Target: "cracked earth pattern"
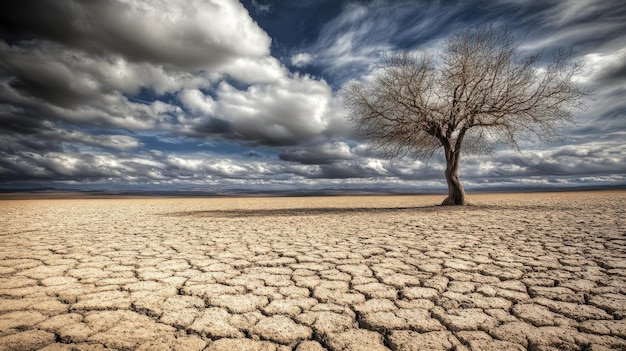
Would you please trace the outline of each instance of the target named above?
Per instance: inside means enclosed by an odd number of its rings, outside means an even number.
[[[0,350],[291,350],[302,351],[325,350],[626,350],[626,191],[538,194],[476,195],[469,198],[473,205],[465,208],[439,208],[440,197],[365,197],[230,199],[149,199],[0,200]]]

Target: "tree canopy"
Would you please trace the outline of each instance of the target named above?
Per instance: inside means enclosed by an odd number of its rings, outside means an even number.
[[[558,138],[560,127],[573,121],[587,91],[573,78],[581,69],[580,64],[568,61],[570,56],[559,50],[548,62],[542,61],[543,53],[523,53],[508,30],[485,26],[456,32],[446,40],[441,53],[425,52],[414,53],[402,52],[387,54],[373,78],[349,84],[344,93],[344,101],[350,112],[350,120],[359,133],[374,147],[393,157],[409,155],[420,158],[429,158],[442,151],[446,159],[446,177],[449,193],[443,205],[465,205],[465,192],[458,175],[461,150],[467,153],[491,153],[496,146],[505,144],[517,149],[519,140],[542,140]]]

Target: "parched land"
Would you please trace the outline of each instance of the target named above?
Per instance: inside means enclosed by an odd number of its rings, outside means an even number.
[[[477,195],[468,197],[473,206],[461,208],[438,207],[441,196],[208,199],[84,199],[0,200],[0,350],[310,350],[626,350],[626,191],[603,192]]]

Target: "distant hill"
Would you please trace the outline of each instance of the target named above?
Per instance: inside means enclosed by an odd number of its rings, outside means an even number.
[[[378,189],[374,188],[331,188],[287,190],[247,189],[199,190],[92,190],[68,189],[49,187],[39,188],[0,188],[0,194],[3,199],[12,198],[97,198],[120,197],[296,197],[319,196],[354,196],[397,195],[427,195],[446,194],[446,190],[442,188],[437,189],[387,188]],[[530,187],[480,187],[467,189],[469,195],[481,193],[503,193],[510,192],[514,193],[539,192],[560,192],[626,189],[626,184],[615,186],[595,186],[561,187],[536,186]]]

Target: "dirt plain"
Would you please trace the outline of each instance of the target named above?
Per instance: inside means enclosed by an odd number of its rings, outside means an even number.
[[[68,199],[0,200],[0,350],[303,350],[626,350],[626,191],[589,192],[469,195],[472,206],[460,208],[440,208],[441,196],[373,196],[369,197]]]

